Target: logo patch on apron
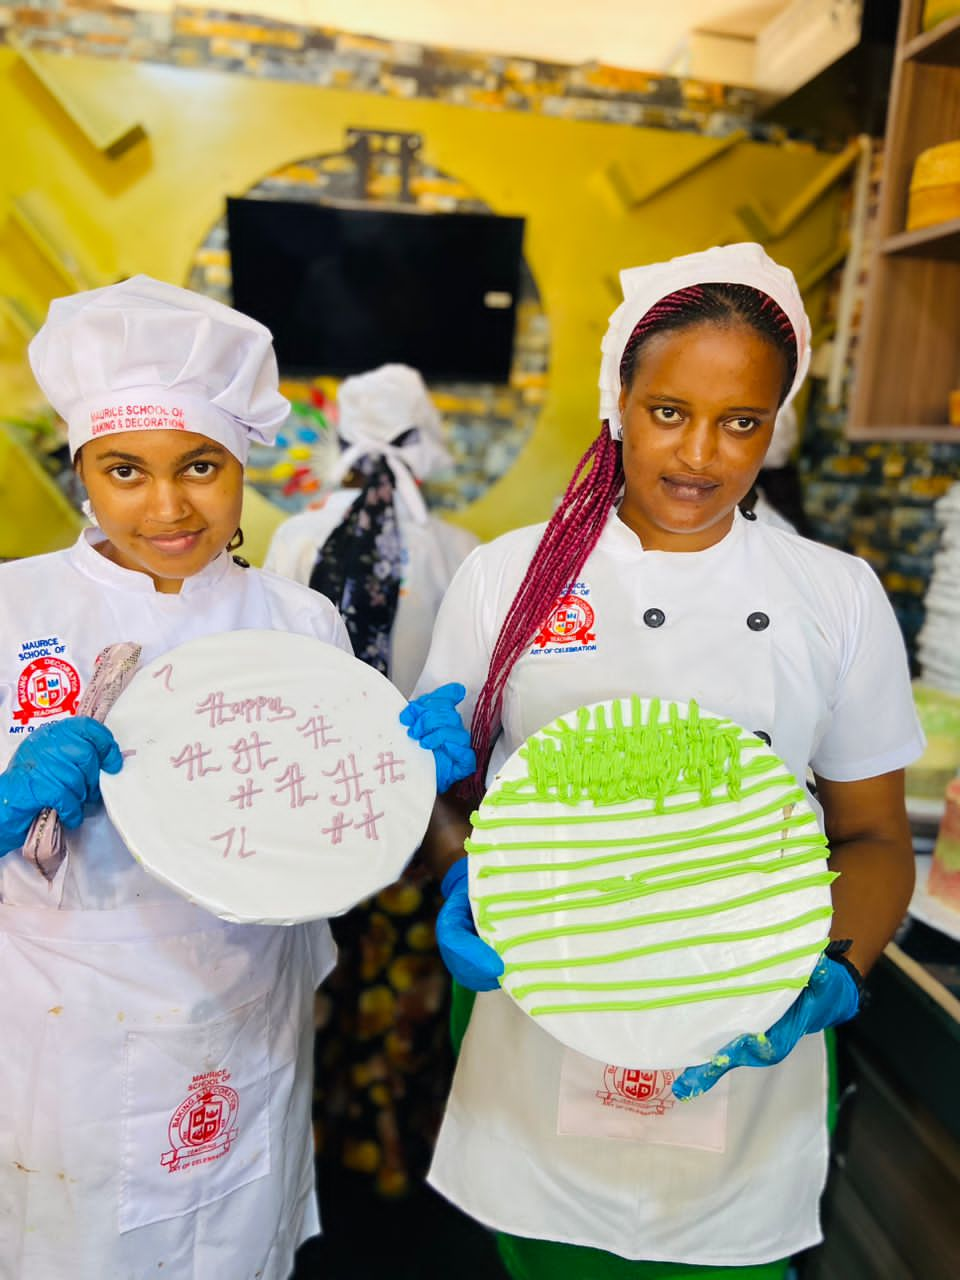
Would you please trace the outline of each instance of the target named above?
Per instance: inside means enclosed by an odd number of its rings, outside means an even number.
[[[170,1148],[161,1155],[160,1164],[172,1173],[218,1160],[228,1154],[239,1133],[236,1121],[239,1111],[239,1094],[224,1082],[231,1077],[229,1071],[223,1070],[194,1076],[189,1087],[191,1091],[171,1117],[168,1130]]]
[[[712,1090],[691,1102],[679,1104],[672,1094],[672,1085],[682,1069],[629,1068],[590,1059],[568,1048],[563,1050],[557,1113],[557,1134],[563,1136],[616,1139],[652,1145],[683,1147],[723,1153],[726,1146],[729,1079],[725,1076]]]
[[[670,1087],[680,1072],[672,1070],[647,1070],[619,1067],[607,1063],[604,1070],[604,1089],[598,1090],[596,1096],[606,1106],[624,1108],[641,1115],[661,1115],[677,1104]]]

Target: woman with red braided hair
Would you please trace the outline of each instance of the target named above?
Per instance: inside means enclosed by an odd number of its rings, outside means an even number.
[[[793,276],[754,245],[733,245],[622,273],[624,296],[603,342],[599,430],[548,525],[517,530],[473,552],[454,579],[439,614],[421,688],[462,681],[479,766],[469,785],[474,803],[503,761],[534,731],[577,706],[629,694],[698,703],[755,731],[801,780],[812,771],[834,871],[832,942],[796,1002],[764,1037],[741,1036],[722,1057],[684,1071],[667,1089],[661,1115],[640,1137],[560,1124],[576,1101],[576,1058],[497,988],[503,961],[475,933],[467,894],[466,805],[450,793],[438,803],[426,848],[444,882],[437,941],[459,988],[462,1041],[457,1071],[429,1180],[466,1212],[499,1232],[501,1256],[514,1280],[664,1280],[668,1278],[783,1277],[790,1255],[819,1241],[818,1204],[827,1168],[827,1077],[823,1030],[851,1018],[858,1010],[860,982],[901,921],[913,884],[913,857],[903,803],[903,768],[922,752],[902,638],[881,585],[864,562],[750,518],[739,510],[763,462],[777,413],[793,397],[809,366],[810,327]]]

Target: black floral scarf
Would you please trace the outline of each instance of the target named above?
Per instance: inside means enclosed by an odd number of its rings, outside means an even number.
[[[356,657],[386,675],[391,652],[391,633],[396,613],[405,557],[397,520],[394,478],[386,461],[380,454],[360,458],[354,469],[363,480],[362,490],[339,525],[320,548],[308,585],[330,598],[342,614]]]

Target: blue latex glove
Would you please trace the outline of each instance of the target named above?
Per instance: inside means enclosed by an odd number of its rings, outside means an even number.
[[[469,902],[468,879],[468,859],[465,855],[452,865],[443,880],[441,888],[445,901],[438,915],[436,930],[437,943],[444,962],[451,975],[463,986],[475,991],[496,990],[499,986],[499,979],[504,970],[504,963],[496,951],[479,937],[476,931]]]
[[[729,1070],[740,1066],[766,1067],[779,1063],[790,1053],[802,1037],[848,1021],[859,1011],[860,997],[856,982],[847,967],[821,954],[806,987],[783,1016],[764,1034],[739,1036],[721,1049],[707,1064],[686,1068],[671,1086],[675,1097],[682,1100],[694,1098],[707,1091]]]
[[[464,698],[466,691],[462,684],[453,682],[412,700],[400,714],[400,722],[408,727],[408,735],[434,754],[438,792],[443,793],[460,780],[471,775],[476,770],[476,757],[471,746],[470,735],[456,709],[457,704]]]
[[[45,808],[54,808],[66,828],[73,829],[82,823],[84,805],[100,801],[99,779],[101,770],[117,774],[123,763],[119,747],[111,731],[91,717],[77,716],[40,727],[22,741],[5,772],[0,775],[0,856],[21,847],[35,817]]]

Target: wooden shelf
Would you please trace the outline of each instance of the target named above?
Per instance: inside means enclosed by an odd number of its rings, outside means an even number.
[[[905,232],[910,186],[918,157],[927,150],[960,137],[960,16],[948,19],[929,32],[922,32],[923,0],[902,0],[888,114],[883,173],[875,233],[876,250],[868,269],[867,289],[847,431],[851,440],[960,444],[960,429],[945,425],[951,393],[960,387],[960,218]]]
[[[893,255],[900,254],[921,256],[929,258],[960,259],[960,217],[945,222],[909,231],[905,231],[886,238],[879,247],[882,254]]]
[[[848,439],[862,442],[945,443],[960,446],[960,426],[940,425],[897,425],[869,426],[849,425],[845,434]]]
[[[945,20],[929,31],[916,36],[904,44],[899,55],[901,60],[945,66],[960,66],[960,16]]]

